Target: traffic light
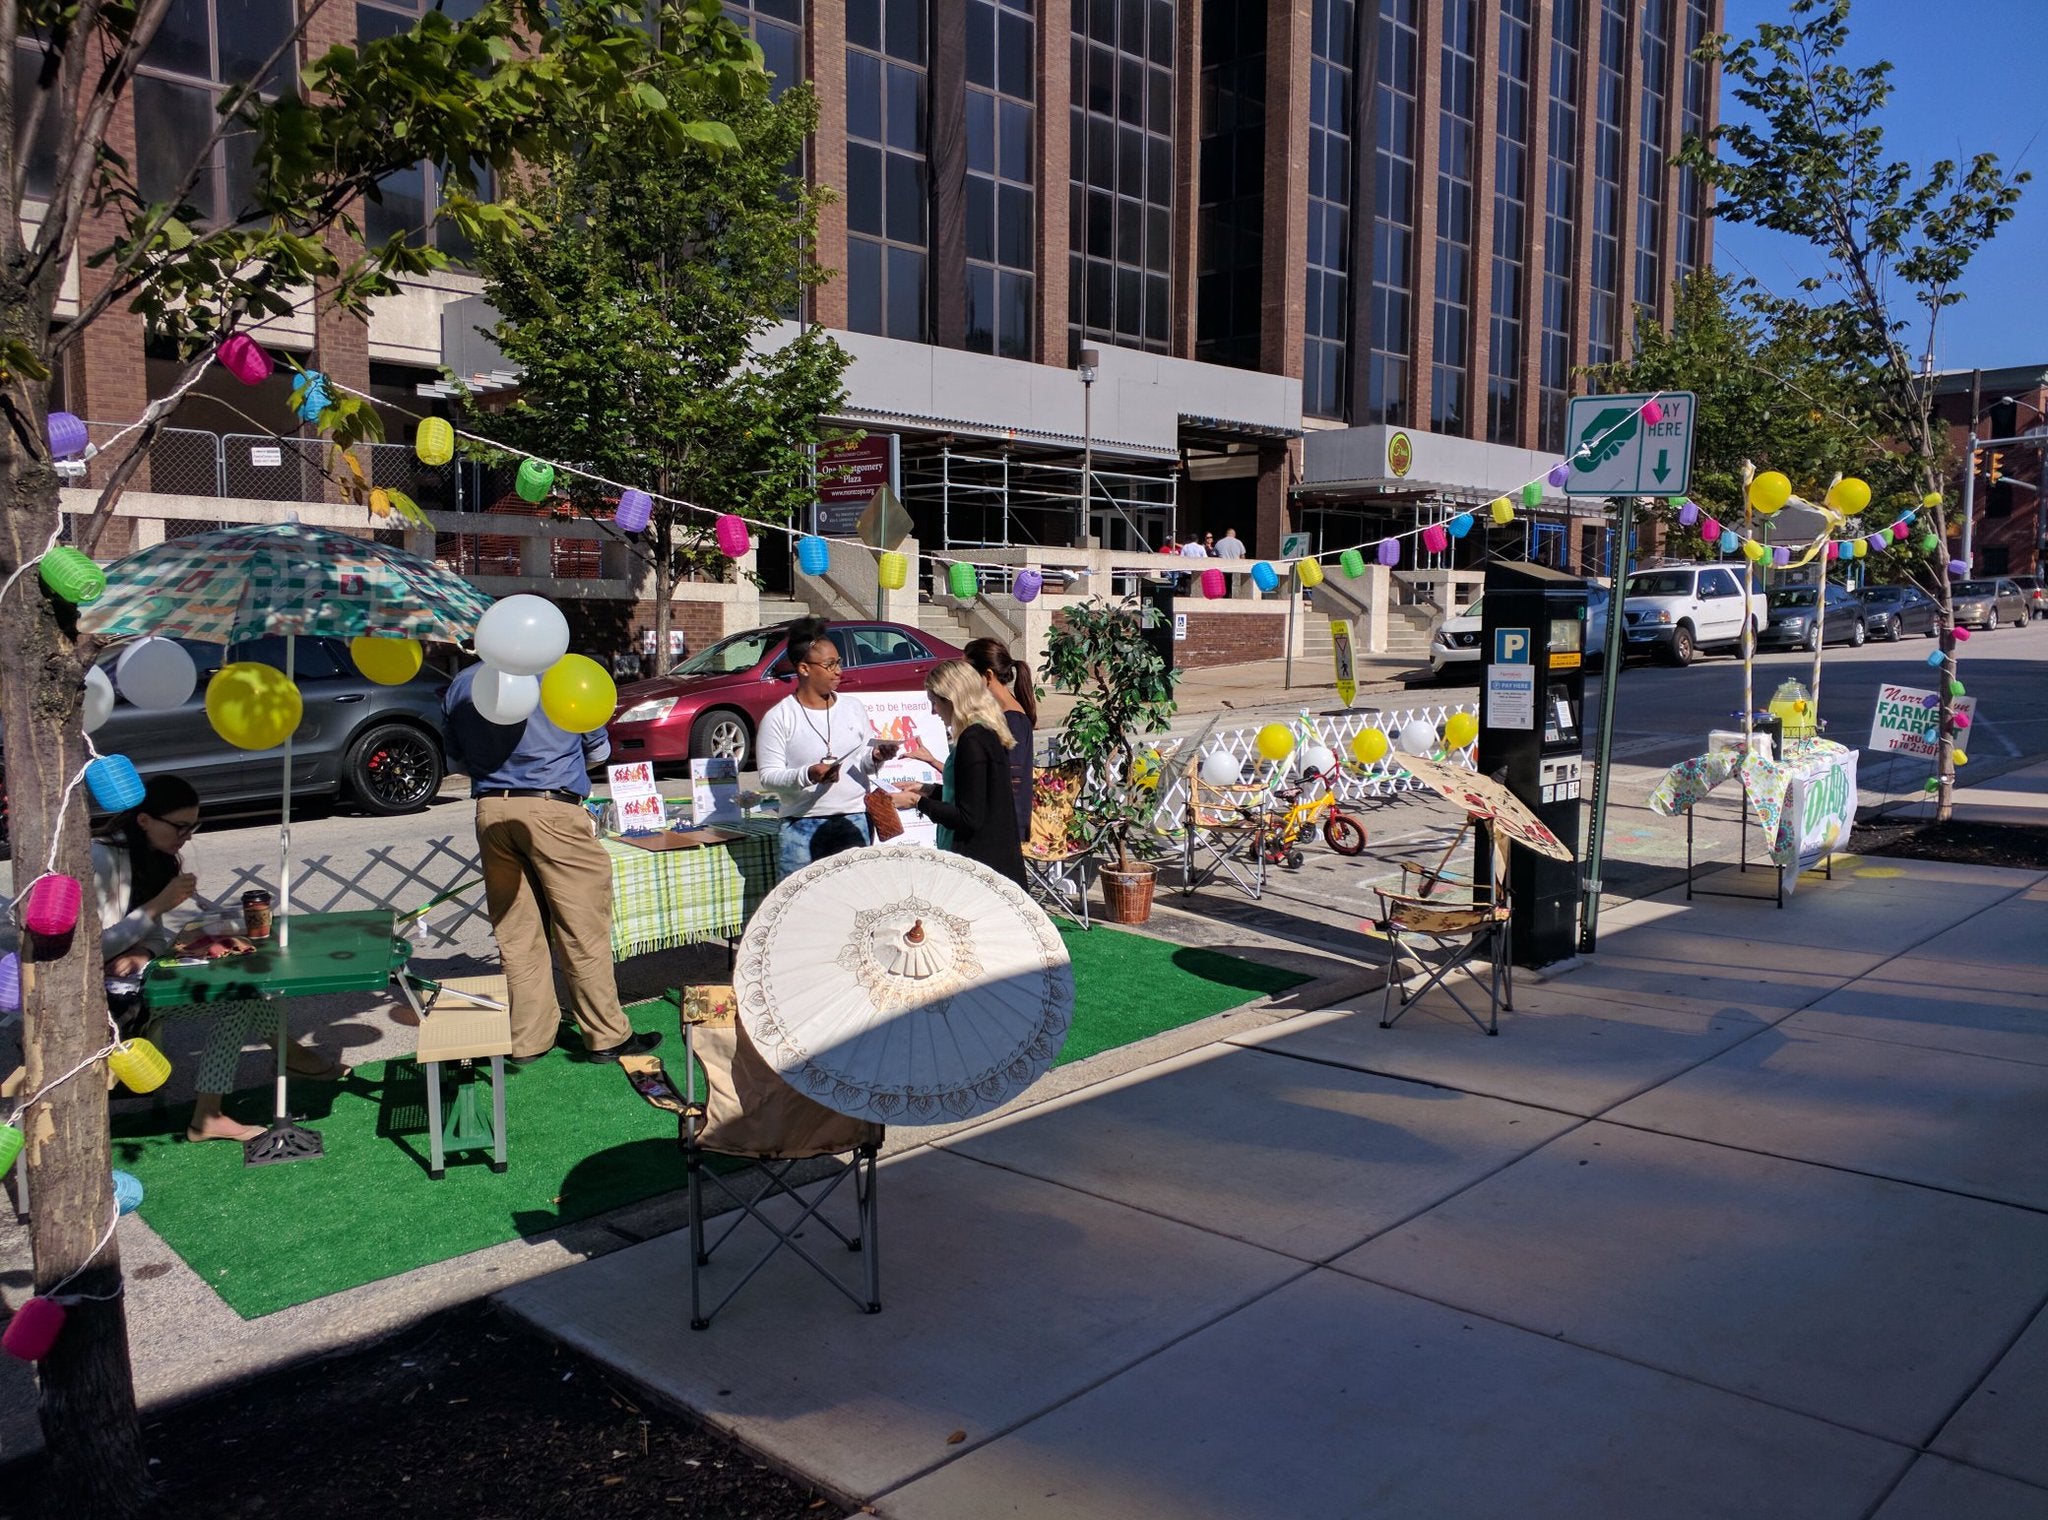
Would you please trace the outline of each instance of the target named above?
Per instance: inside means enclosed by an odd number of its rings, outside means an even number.
[[[2001,450],[1988,450],[1988,480],[1993,485],[1999,484],[2002,476],[2003,460],[2003,454]]]

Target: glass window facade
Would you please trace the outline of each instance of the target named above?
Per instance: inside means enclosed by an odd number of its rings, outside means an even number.
[[[1706,132],[1710,66],[1695,56],[1709,30],[1709,0],[1685,0],[1685,58],[1682,103],[1681,132],[1685,137],[1703,138]],[[1673,251],[1675,269],[1680,277],[1694,272],[1703,262],[1702,231],[1705,214],[1704,187],[1696,172],[1681,164],[1677,178],[1678,225],[1677,246]]]
[[[928,42],[924,0],[846,0],[847,228],[846,288],[850,329],[913,341],[925,341],[929,332],[927,291],[929,209],[927,138]]]
[[[1157,351],[1169,347],[1176,6],[1172,0],[1075,0],[1071,43],[1069,341],[1071,360],[1085,337]]]
[[[1644,0],[1639,43],[1642,71],[1638,124],[1638,179],[1634,297],[1636,304],[1656,308],[1664,282],[1663,237],[1666,167],[1665,140],[1668,123],[1667,81],[1671,50],[1672,0]]]
[[[167,200],[175,194],[218,122],[217,106],[227,86],[242,85],[253,79],[290,36],[295,20],[293,0],[174,0],[144,55],[134,85],[134,104],[139,129],[135,169],[141,195],[149,201]],[[231,128],[214,147],[188,201],[209,222],[234,221],[253,209],[254,143],[251,134]],[[266,97],[282,89],[295,74],[292,50],[286,47],[260,83]]]
[[[1597,0],[1596,70],[1594,84],[1595,123],[1593,157],[1591,267],[1586,287],[1590,302],[1588,364],[1612,363],[1618,355],[1620,334],[1622,196],[1628,24],[1628,0]]]
[[[1538,374],[1538,447],[1561,450],[1571,381],[1574,284],[1577,228],[1576,208],[1579,184],[1580,76],[1585,0],[1557,0],[1548,60],[1549,91],[1544,194],[1544,247],[1542,281],[1542,332]]]
[[[366,242],[380,244],[397,235],[413,244],[435,246],[453,258],[467,262],[473,251],[458,227],[451,222],[430,221],[451,184],[447,165],[424,161],[384,177],[379,183],[379,200],[364,202],[360,218]],[[355,7],[358,43],[409,32],[422,15],[422,5],[413,0],[359,0]],[[488,200],[494,192],[494,176],[489,167],[479,162],[471,165],[479,196]],[[479,0],[461,0],[439,7],[454,20],[466,20],[479,10]],[[426,0],[425,8],[434,8],[432,0]]]
[[[1373,88],[1374,181],[1372,326],[1365,407],[1353,420],[1360,424],[1404,424],[1410,421],[1408,403],[1413,316],[1417,106],[1419,70],[1418,0],[1378,0],[1375,78]]]
[[[746,30],[763,52],[764,65],[771,79],[771,94],[777,96],[803,78],[803,52],[804,0],[724,0],[723,8],[729,17]]]
[[[1464,433],[1468,425],[1467,380],[1470,346],[1477,86],[1477,0],[1442,0],[1440,63],[1442,74],[1438,125],[1437,214],[1432,368],[1429,427],[1436,432]]]
[[[1342,419],[1348,415],[1353,121],[1356,0],[1314,0],[1312,12],[1308,154],[1307,281],[1302,407],[1312,415]]]
[[[1033,357],[1036,301],[1035,66],[1036,29],[1031,0],[966,0],[966,347],[1024,360]]]
[[[1529,148],[1532,64],[1532,0],[1501,0],[1495,56],[1496,133],[1495,137],[1487,421],[1487,440],[1512,443],[1519,435],[1525,299],[1524,251],[1528,229]]]
[[[1203,7],[1201,104],[1202,134],[1199,161],[1196,290],[1196,354],[1203,361],[1255,369],[1260,361],[1264,223],[1265,88],[1267,0],[1209,0]],[[1314,162],[1316,129],[1312,122],[1310,154]]]

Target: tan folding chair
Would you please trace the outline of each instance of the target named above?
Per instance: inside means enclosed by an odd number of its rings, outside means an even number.
[[[405,990],[420,1012],[416,1056],[424,1078],[430,1142],[430,1179],[443,1179],[447,1152],[490,1147],[490,1169],[501,1174],[507,1167],[504,1059],[512,1050],[508,986],[503,974],[432,981],[416,977],[409,978]],[[444,1062],[457,1062],[466,1078],[456,1092],[454,1112],[443,1129],[441,1067]],[[486,1121],[477,1107],[473,1064],[488,1058],[492,1099],[490,1119]]]
[[[1213,786],[1203,781],[1197,769],[1188,771],[1188,800],[1185,809],[1183,895],[1188,896],[1220,875],[1225,876],[1254,900],[1260,899],[1265,885],[1268,793],[1262,785]]]
[[[1391,952],[1380,1027],[1391,1028],[1409,1006],[1437,986],[1488,1036],[1498,1035],[1498,1011],[1512,1011],[1511,924],[1504,841],[1494,836],[1492,881],[1486,886],[1448,872],[1448,863],[1473,823],[1469,817],[1434,870],[1404,861],[1402,890],[1375,889],[1382,912],[1376,927],[1388,938]],[[1488,1016],[1483,1022],[1450,979],[1459,972],[1471,973],[1469,963],[1483,952],[1487,958]],[[1409,991],[1410,960],[1415,974],[1427,973],[1421,985]],[[1433,963],[1423,957],[1420,941],[1441,953]]]
[[[1090,849],[1072,845],[1075,800],[1084,779],[1082,767],[1072,765],[1035,768],[1030,833],[1023,850],[1027,889],[1049,913],[1059,913],[1085,930],[1091,927],[1089,897],[1095,856]]]

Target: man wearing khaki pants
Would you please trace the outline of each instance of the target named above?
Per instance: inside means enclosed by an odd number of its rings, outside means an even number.
[[[633,1034],[619,1003],[610,941],[612,890],[610,863],[585,804],[589,767],[607,759],[610,745],[603,729],[581,736],[566,732],[537,709],[521,724],[496,724],[482,717],[470,696],[479,665],[458,673],[444,695],[450,768],[470,776],[488,907],[510,991],[514,1066],[527,1064],[553,1049],[561,1017],[552,971],[558,962],[569,989],[573,1014],[592,1061],[608,1062],[650,1050],[661,1041],[659,1033]]]

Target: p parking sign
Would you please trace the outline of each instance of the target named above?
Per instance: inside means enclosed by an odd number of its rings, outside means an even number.
[[[1500,628],[1495,630],[1495,641],[1492,664],[1501,665],[1527,665],[1532,662],[1530,630],[1525,628]]]

